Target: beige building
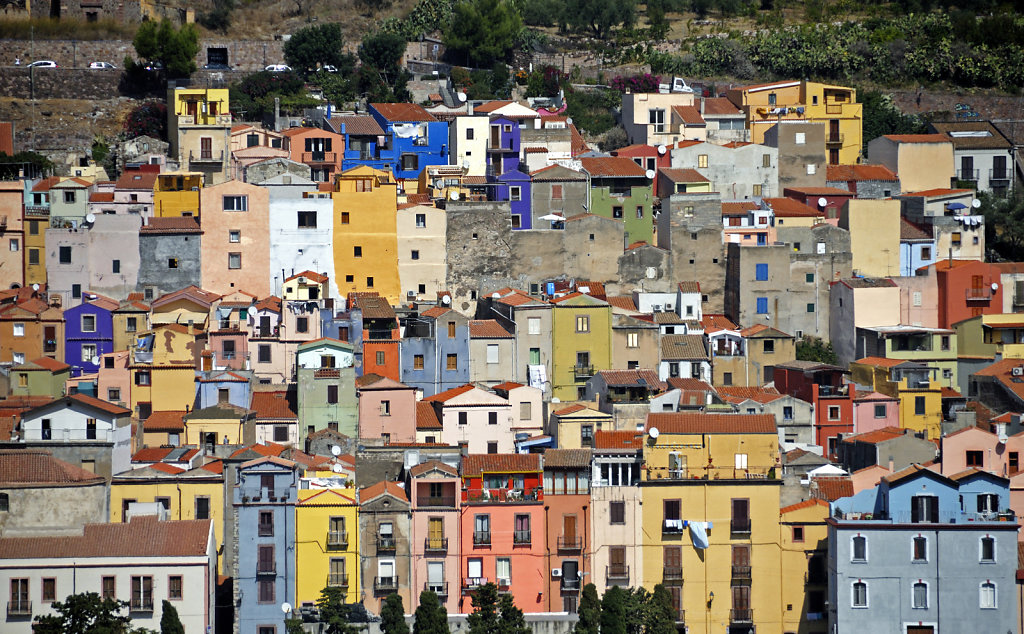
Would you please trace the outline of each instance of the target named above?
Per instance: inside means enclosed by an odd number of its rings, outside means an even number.
[[[409,299],[422,299],[436,296],[437,292],[444,290],[446,271],[446,243],[447,217],[444,210],[430,205],[406,204],[399,205],[396,216],[398,268],[399,279],[403,296]]]
[[[554,438],[558,447],[566,449],[576,449],[593,447],[595,434],[600,430],[611,431],[615,430],[615,418],[610,414],[599,411],[597,402],[580,401],[575,403],[556,404],[548,419],[547,433]]]
[[[938,188],[949,188],[955,175],[953,145],[949,137],[943,134],[911,134],[907,135],[885,135],[872,140],[868,145],[868,154],[872,163],[879,163],[899,174],[902,192],[915,192]]]
[[[503,382],[513,375],[515,339],[496,319],[469,320],[469,333],[470,383],[492,386]]]
[[[699,110],[695,105],[694,93],[628,93],[622,94],[622,120],[631,144],[668,145],[683,140],[706,140],[706,128]]]
[[[850,199],[842,208],[839,220],[839,227],[848,230],[850,234],[853,270],[855,274],[870,277],[880,277],[897,276],[900,272],[901,201],[890,199]]]
[[[652,368],[657,367],[660,361],[660,329],[658,325],[649,321],[641,320],[629,315],[617,314],[613,307],[612,324],[612,367],[618,369]]]
[[[232,119],[229,107],[228,88],[206,88],[178,87],[171,85],[168,89],[168,138],[170,142],[170,155],[178,160],[181,169],[203,173],[207,186],[227,181],[231,160],[230,151]]]
[[[269,195],[265,188],[233,180],[203,188],[200,204],[203,227],[203,253],[201,273],[202,284],[205,289],[220,294],[241,290],[258,297],[270,296],[270,276]]]

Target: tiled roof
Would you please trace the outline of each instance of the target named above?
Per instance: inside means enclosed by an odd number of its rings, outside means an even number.
[[[373,117],[368,115],[347,115],[345,116],[335,116],[330,118],[329,122],[335,132],[341,133],[343,123],[345,134],[359,136],[384,136],[385,132]]]
[[[182,474],[186,470],[169,464],[158,462],[151,465],[148,468],[172,475]]]
[[[784,197],[782,198],[765,198],[764,200],[771,208],[776,217],[821,217],[825,213],[793,199]]]
[[[890,484],[894,483],[922,472],[941,478],[946,479],[945,476],[931,470],[920,464],[913,464],[905,468],[882,478],[885,481]]]
[[[157,180],[158,174],[154,172],[128,171],[123,173],[116,182],[115,187],[119,190],[153,190],[155,184]]]
[[[48,192],[52,187],[60,182],[60,177],[52,176],[40,180],[34,185],[31,191],[34,192]]]
[[[409,470],[410,476],[417,477],[433,470],[437,470],[454,477],[458,477],[458,472],[456,468],[442,462],[435,460],[429,460],[413,467]]]
[[[853,496],[855,492],[852,479],[848,476],[825,476],[823,477],[814,477],[813,482],[812,495],[827,501],[833,502],[841,498]]]
[[[488,114],[494,112],[494,111],[513,103],[511,100],[492,100],[473,107],[473,113]]]
[[[685,412],[675,413],[650,413],[647,418],[646,431],[656,427],[661,433],[678,434],[776,434],[777,430],[774,416],[769,414],[717,414]]]
[[[667,379],[668,388],[692,391],[703,391],[714,392],[715,390],[709,383],[695,378],[671,377]]]
[[[660,168],[658,173],[662,174],[672,182],[681,183],[701,183],[710,182],[707,178],[694,169],[686,168]]]
[[[701,319],[701,323],[705,330],[713,329],[726,330],[739,330],[739,326],[724,315],[720,314],[713,314],[705,313]]]
[[[631,296],[609,296],[606,300],[610,305],[621,309],[635,312],[638,310]]]
[[[643,434],[631,431],[596,430],[594,434],[594,449],[621,449],[638,450],[642,447],[643,441]]]
[[[787,506],[780,509],[780,513],[783,514],[814,507],[823,507],[827,510],[830,506],[826,501],[816,498],[812,498],[801,502]]]
[[[904,435],[904,431],[897,427],[887,427],[842,438],[844,443],[857,443],[876,444],[900,437]]]
[[[54,458],[49,451],[30,449],[19,449],[17,450],[0,450],[0,488],[32,487],[42,485],[49,487],[56,486],[85,486],[104,482],[103,476],[97,475],[82,468]]]
[[[904,359],[891,359],[879,357],[869,356],[854,361],[854,363],[878,367],[891,368],[906,362]]]
[[[561,165],[555,164],[537,170],[531,173],[531,179],[534,183],[551,181],[552,182],[581,181],[586,181],[587,175],[581,172],[567,168]]]
[[[697,107],[690,105],[686,105],[682,106],[672,106],[673,111],[685,125],[693,125],[695,126],[706,125],[706,122]]]
[[[905,192],[899,195],[902,197],[936,197],[945,196],[964,195],[972,193],[975,190],[967,189],[935,188],[931,189],[912,192]]]
[[[752,387],[730,386],[719,386],[716,391],[725,402],[738,403],[748,400],[752,400],[762,404],[771,402],[779,399],[784,396],[773,387]]]
[[[661,341],[661,357],[663,360],[692,359],[709,359],[703,335],[663,335]]]
[[[826,181],[833,182],[866,181],[875,181],[894,182],[898,180],[897,174],[883,165],[862,164],[852,165],[836,165],[828,164],[826,170]]]
[[[987,149],[1008,150],[1013,146],[994,125],[987,121],[957,121],[959,122],[931,123],[932,127],[938,132],[949,136],[955,149]],[[974,133],[965,135],[957,135],[958,132]]]
[[[910,221],[904,217],[901,217],[900,240],[935,240],[931,232]]]
[[[297,414],[291,402],[287,391],[282,390],[267,392],[253,392],[250,407],[255,413],[255,418],[272,419],[297,419]]]
[[[789,334],[765,324],[755,324],[755,325],[739,330],[740,335],[746,338],[793,338]]]
[[[961,392],[951,387],[943,386],[940,392],[941,398],[957,398],[955,399],[965,398]]]
[[[884,135],[884,138],[899,143],[945,143],[950,142],[950,138],[944,134],[902,134],[898,135]]]
[[[582,167],[593,177],[631,177],[642,178],[646,177],[646,170],[627,157],[586,157],[580,159]]]
[[[438,120],[428,112],[421,106],[417,104],[405,103],[371,103],[370,106],[379,113],[387,120],[391,122],[434,122]]]
[[[287,282],[300,277],[304,277],[312,281],[317,284],[322,284],[328,281],[328,277],[313,271],[307,270],[293,275],[285,279],[285,282]]]
[[[855,195],[848,190],[831,187],[787,187],[785,190],[810,196],[834,196],[851,197]]]
[[[553,411],[552,414],[558,416],[564,416],[588,409],[587,406],[579,403],[575,403],[566,407],[558,409]]]
[[[544,453],[544,468],[589,468],[591,459],[591,450],[586,448],[579,449],[547,449]]]
[[[748,213],[756,210],[760,208],[757,203],[749,201],[742,201],[738,202],[724,202],[721,204],[722,214],[724,216],[740,215],[744,216]]]
[[[69,369],[70,365],[52,358],[46,357],[40,357],[20,366],[15,366],[19,369],[40,369],[52,372],[60,372]]]
[[[388,494],[402,501],[408,502],[408,496],[404,488],[400,486],[397,482],[389,481],[382,481],[359,490],[359,500],[362,505],[382,495]]]
[[[445,402],[455,397],[477,388],[471,384],[465,384],[436,394],[429,397],[424,398],[423,401],[430,402]]]
[[[140,463],[145,462],[160,462],[173,451],[173,447],[144,447],[136,452],[131,458],[132,462]]]
[[[573,157],[579,156],[581,154],[588,151],[589,147],[581,133],[578,130],[574,124],[570,123],[568,127],[570,131],[571,149],[571,153]]]
[[[603,370],[598,372],[608,385],[613,387],[645,385],[656,391],[663,389],[663,384],[660,380],[657,373],[650,369],[632,369],[628,370]]]
[[[106,401],[82,394],[73,394],[62,398],[53,400],[50,404],[55,404],[63,401],[65,406],[71,405],[71,401],[117,416],[123,416],[132,414],[131,410],[115,405]]]
[[[147,220],[147,223],[140,227],[140,233],[149,234],[171,235],[176,234],[197,234],[202,233],[199,225],[193,217],[154,217]]]
[[[980,469],[976,467],[972,467],[948,476],[950,480],[959,481],[975,475],[981,475],[990,478],[995,478],[1006,481],[1008,479],[994,473]]]
[[[892,279],[888,278],[860,277],[853,277],[851,278],[844,278],[838,281],[851,289],[860,288],[872,288],[895,287],[898,285]]]
[[[451,310],[453,310],[444,306],[434,306],[426,310],[421,313],[422,316],[435,319],[445,314]]]
[[[160,521],[154,516],[137,516],[126,523],[86,524],[82,535],[57,537],[17,537],[0,539],[0,559],[20,559],[28,557],[35,559],[65,558],[78,560],[96,558],[117,558],[121,559],[183,557],[202,557],[207,555],[211,532],[211,520],[194,520]]]
[[[486,473],[512,473],[535,472],[541,471],[540,454],[469,454],[463,459],[462,466],[463,476],[476,476]]]
[[[364,318],[377,319],[395,318],[394,310],[386,300],[375,293],[353,293],[350,297],[353,306],[359,308],[362,312]]]
[[[436,411],[431,402],[422,400],[417,402],[416,413],[416,426],[417,430],[441,430],[443,427],[439,419]]]
[[[194,285],[193,285],[162,295],[152,302],[152,306],[154,309],[177,300],[181,298],[185,298],[207,307],[222,296]]]
[[[514,389],[525,387],[525,384],[510,381],[506,381],[499,384],[492,386],[492,389],[501,391],[508,392]]]
[[[703,98],[703,110],[705,116],[724,115],[742,115],[742,111],[737,108],[733,103],[726,98],[718,97],[713,98]]]
[[[90,194],[89,201],[91,203],[110,203],[114,201],[114,192],[94,192]]]
[[[469,325],[470,338],[513,338],[513,335],[506,330],[495,320],[470,320]]]

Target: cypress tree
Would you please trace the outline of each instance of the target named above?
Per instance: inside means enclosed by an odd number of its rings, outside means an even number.
[[[381,609],[381,629],[384,634],[409,634],[409,629],[405,619],[404,607],[402,599],[400,595],[396,593],[392,593],[386,597]]]
[[[426,590],[421,593],[418,606],[416,610],[413,628],[413,634],[450,634],[447,622],[447,611],[435,592],[431,590]]]

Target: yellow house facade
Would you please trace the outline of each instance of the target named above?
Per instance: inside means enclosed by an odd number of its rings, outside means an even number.
[[[783,631],[804,634],[819,634],[827,631],[826,601],[827,597],[827,520],[830,508],[828,502],[816,498],[782,508],[780,525],[782,602],[780,611],[783,619]]]
[[[254,414],[251,410],[228,403],[218,403],[217,405],[195,410],[184,417],[185,440],[184,444],[196,446],[221,444],[248,445],[255,443],[255,435]]]
[[[153,214],[158,217],[174,217],[193,216],[198,219],[200,215],[200,193],[203,183],[203,174],[196,172],[182,172],[178,173],[163,173],[158,175],[154,187]]]
[[[874,391],[899,399],[900,427],[917,432],[925,432],[928,439],[941,438],[942,407],[941,384],[936,378],[939,369],[930,364],[896,359],[884,359],[876,357],[869,357],[850,363],[851,381],[860,385],[870,385]]]
[[[229,102],[229,90],[225,88],[174,87],[168,90],[168,125],[169,155],[178,159],[178,164],[189,171],[202,173],[205,184],[211,185],[227,181],[230,160],[230,131],[232,123]]]
[[[196,362],[195,353],[203,347],[204,333],[196,328],[180,324],[171,323],[157,326],[148,332],[140,333],[136,336],[129,368],[131,375],[131,406],[143,419],[149,416],[147,412],[169,410],[185,410],[193,405],[195,398],[195,376]]]
[[[726,631],[731,627],[757,626],[758,633],[783,633],[780,543],[780,480],[775,476],[778,463],[778,439],[773,415],[661,413],[648,415],[643,451],[645,468],[641,470],[643,557],[643,586],[650,588],[661,582],[670,590],[679,620],[691,632]]]
[[[585,397],[585,384],[597,371],[611,369],[611,306],[606,302],[581,293],[573,293],[550,301],[554,307],[552,315],[552,396],[565,401],[574,401]]]
[[[334,209],[334,248],[335,276],[337,287],[342,295],[352,292],[376,292],[393,305],[401,302],[401,289],[398,271],[396,214],[397,210],[397,183],[389,172],[362,166],[347,170],[336,177],[333,195]]]
[[[343,589],[346,604],[360,602],[361,585],[359,575],[360,567],[358,509],[353,489],[323,489],[299,489],[295,511],[295,540],[296,600],[298,605],[308,602],[315,602],[324,586],[337,586]]]
[[[899,200],[887,199],[851,199],[845,203],[840,213],[839,227],[849,230],[852,256],[852,268],[860,275],[868,277],[887,277],[900,275],[901,204]]]

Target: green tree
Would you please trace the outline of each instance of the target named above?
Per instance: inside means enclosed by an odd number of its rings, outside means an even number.
[[[596,591],[596,587],[593,583],[589,583],[584,586],[578,608],[578,620],[574,630],[574,634],[599,634],[601,611],[601,607],[600,600]]]
[[[491,67],[495,62],[509,60],[522,25],[522,19],[509,0],[467,0],[455,5],[452,21],[444,34],[445,47],[455,60],[477,67]]]
[[[651,594],[643,587],[637,587],[635,588],[630,588],[625,592],[624,601],[626,617],[625,622],[626,634],[644,634],[649,616],[651,600]]]
[[[162,600],[162,613],[160,623],[160,634],[185,634],[184,628],[179,618],[176,608],[168,600]]]
[[[339,69],[352,66],[351,55],[344,52],[344,42],[340,24],[330,23],[305,27],[294,33],[284,45],[283,51],[285,62],[298,72],[307,75],[324,66],[333,66]]]
[[[895,105],[892,95],[872,90],[868,91],[859,91],[858,95],[862,104],[863,114],[863,146],[866,153],[868,142],[880,136],[891,134],[913,134],[925,132],[927,127],[924,121],[918,116],[904,113]]]
[[[646,634],[676,634],[676,616],[672,601],[672,597],[668,589],[663,584],[656,584],[650,602],[650,610],[646,630]]]
[[[812,335],[806,335],[796,343],[796,359],[801,360],[816,361],[820,363],[833,364],[837,364],[837,357],[831,342],[826,342],[819,338]]]
[[[46,156],[30,151],[22,151],[10,156],[0,151],[0,179],[7,180],[15,180],[19,178],[19,172],[23,170],[24,176],[30,178],[38,178],[52,174],[55,166]]]
[[[982,202],[981,210],[985,218],[986,247],[991,253],[993,259],[1017,262],[1024,260],[1024,199],[1018,195],[1000,199],[983,192],[979,197]]]
[[[381,609],[381,627],[383,634],[409,634],[409,629],[405,619],[404,607],[402,597],[396,593],[392,593],[386,597]]]
[[[612,30],[619,26],[630,26],[634,23],[636,15],[636,9],[634,0],[565,0],[564,15],[568,24],[575,29],[586,32],[601,40],[607,39],[611,34]]]
[[[507,593],[500,596],[498,607],[499,609],[499,620],[496,634],[530,634],[531,630],[527,625],[523,612],[515,605],[513,597],[511,593]]]
[[[408,101],[410,97],[407,88],[409,74],[400,65],[407,45],[403,37],[395,34],[378,31],[366,35],[360,45],[358,55],[362,65],[359,71],[359,90],[372,102],[397,102]]]
[[[186,77],[196,70],[195,58],[199,51],[198,30],[194,24],[185,24],[179,30],[169,20],[165,19],[159,22],[147,21],[140,25],[133,40],[133,47],[140,58],[147,61],[161,63],[169,77]]]
[[[473,612],[469,614],[467,619],[469,627],[468,634],[496,634],[499,626],[498,601],[497,586],[493,583],[488,583],[479,587],[474,593],[472,597]]]
[[[33,632],[44,634],[65,634],[69,633],[84,634],[133,634],[130,616],[120,614],[129,606],[127,602],[110,599],[101,599],[97,593],[88,592],[69,596],[62,602],[55,602],[50,606],[56,615],[36,616]]]
[[[356,634],[358,630],[349,624],[349,610],[344,601],[345,595],[342,588],[335,586],[328,586],[323,589],[316,603],[320,614],[320,622],[326,625],[326,634]]]
[[[285,618],[285,634],[305,634],[305,630],[303,626],[303,622],[301,618]]]
[[[123,130],[127,138],[132,139],[143,135],[164,140],[167,140],[167,112],[166,105],[160,101],[148,101],[136,106],[128,113],[123,125]]]
[[[449,634],[449,629],[447,621],[447,611],[435,592],[431,590],[426,590],[421,593],[418,606],[414,615],[413,634]]]
[[[197,21],[206,28],[212,31],[217,31],[226,34],[231,24],[231,17],[234,7],[234,0],[214,0],[212,11],[202,13],[197,17]]]
[[[618,586],[611,586],[605,593],[602,599],[600,623],[601,634],[626,634],[625,592]]]

